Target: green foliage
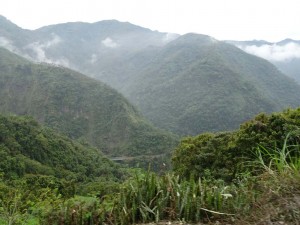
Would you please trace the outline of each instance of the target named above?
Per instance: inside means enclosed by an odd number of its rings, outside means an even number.
[[[24,55],[40,61],[33,46],[40,47],[31,43],[45,44],[56,38],[62,41],[48,48],[44,48],[45,60],[69,66],[106,83],[125,95],[156,126],[173,132],[182,136],[191,135],[196,135],[202,132],[212,132],[236,129],[240,124],[260,112],[272,112],[281,110],[287,107],[299,107],[300,86],[279,72],[270,62],[246,53],[234,46],[205,35],[193,34],[174,36],[174,40],[166,41],[165,34],[138,27],[131,24],[114,21],[103,21],[95,24],[79,23],[69,23],[44,27],[33,32],[17,29],[15,25],[7,23],[4,18],[4,28],[1,33],[13,43],[18,43],[17,50]],[[73,119],[71,128],[77,127],[76,132],[72,132],[70,126],[66,131],[73,136],[80,135],[90,129],[83,125],[86,118],[69,106],[62,110],[69,110],[69,114],[78,120]],[[105,141],[109,138],[113,138],[115,133],[120,134],[115,130],[101,140],[101,146],[104,151],[116,147],[111,145],[115,140],[104,146]],[[99,41],[110,38],[117,44],[115,48],[109,48]],[[114,115],[103,124],[109,126],[110,122],[120,118],[115,116],[117,111],[109,111]],[[59,116],[50,115],[50,120],[59,120],[58,127],[65,119],[60,120]],[[57,82],[58,87],[63,86],[70,87],[64,78],[63,83]],[[85,95],[85,89],[79,84],[78,88]],[[19,68],[25,73],[29,72],[29,68]],[[86,116],[84,107],[79,107]],[[67,100],[77,102],[74,97]],[[120,143],[123,149],[125,143]],[[78,92],[76,86],[73,91]],[[52,121],[53,127],[57,125]],[[92,115],[88,114],[90,120]],[[106,129],[104,134],[108,134]],[[64,126],[68,125],[67,121]]]
[[[181,159],[182,169],[175,168],[176,173],[183,173],[180,175],[168,173],[161,176],[150,172],[135,171],[131,177],[121,185],[112,181],[107,181],[104,177],[96,179],[88,183],[81,183],[79,186],[83,193],[99,197],[82,197],[74,196],[73,182],[47,175],[25,175],[23,179],[9,180],[4,181],[6,175],[1,172],[0,181],[0,221],[12,221],[12,224],[27,224],[29,220],[34,224],[117,224],[124,225],[137,223],[156,222],[163,220],[179,220],[185,222],[206,222],[221,221],[225,224],[231,221],[243,221],[239,224],[244,224],[249,221],[263,221],[266,213],[271,214],[274,221],[299,221],[299,210],[295,205],[297,201],[290,197],[300,196],[299,157],[299,144],[294,144],[298,142],[299,130],[294,131],[299,121],[299,109],[271,115],[260,115],[250,122],[241,126],[241,130],[235,132],[211,134],[206,133],[194,138],[186,138],[182,143],[181,156],[188,155],[192,157]],[[277,142],[276,148],[261,147],[253,147],[257,154],[249,153],[245,151],[237,152],[237,146],[243,143],[237,138],[243,136],[245,143],[250,143],[258,128],[254,126],[259,121],[263,121],[271,127],[265,126],[263,130],[274,129],[273,125],[280,130],[279,124],[294,130],[288,132],[282,143]],[[217,171],[221,168],[229,162],[240,169],[236,175],[231,177],[232,181],[228,178],[227,170]],[[202,173],[187,173],[183,165],[189,165],[188,170],[193,171],[197,169]],[[263,134],[257,131],[258,140],[267,140]],[[247,131],[251,131],[251,136],[246,140]],[[263,170],[251,171],[258,168],[259,162]],[[31,119],[21,117],[16,119],[26,121]],[[208,153],[211,149],[215,151],[212,155]],[[282,117],[286,118],[285,123],[278,123],[283,121]],[[273,132],[274,138],[279,134]],[[10,121],[17,118],[9,117]],[[196,165],[199,160],[203,163]],[[35,127],[39,125],[31,122]],[[249,159],[242,158],[247,155]],[[288,120],[292,124],[286,124]],[[19,125],[20,131],[23,126]],[[246,165],[244,168],[240,163]],[[249,145],[244,145],[249,149]],[[221,148],[222,152],[218,152]]]
[[[236,155],[235,157],[234,136],[230,133],[219,133],[215,134],[207,133],[206,134],[202,134],[193,138],[192,137],[183,139],[180,144],[175,150],[172,158],[173,168],[176,173],[182,177],[208,177],[212,176],[216,178],[220,178],[227,181],[232,179],[235,175],[239,166],[238,162],[242,162],[242,158],[238,161]]]
[[[219,133],[211,134],[209,133],[183,139],[174,152],[172,160],[174,171],[179,175],[183,177],[193,176],[198,177],[206,176],[207,173],[216,178],[221,178],[228,182],[233,179],[241,172],[253,171],[252,165],[248,166],[244,161],[254,161],[257,157],[254,153],[258,146],[264,146],[260,149],[272,149],[269,153],[264,155],[264,159],[267,164],[272,160],[272,155],[276,153],[277,149],[282,149],[287,145],[291,146],[296,145],[300,142],[299,135],[292,135],[285,141],[286,136],[290,133],[299,130],[300,126],[300,108],[293,110],[289,109],[281,113],[274,113],[269,115],[265,114],[260,114],[253,119],[241,125],[239,130],[225,133]],[[299,154],[299,149],[294,149],[291,154],[293,156]]]
[[[257,193],[254,199],[248,199],[249,205],[247,212],[241,213],[237,218],[237,224],[251,224],[264,223],[266,224],[272,221],[272,223],[297,224],[300,219],[300,214],[299,205],[297,204],[300,193],[300,169],[299,144],[293,145],[288,144],[290,139],[299,135],[299,129],[295,132],[289,132],[281,145],[283,147],[266,148],[262,146],[257,147],[255,154],[256,160],[251,162],[253,168],[259,168],[259,172],[256,171],[257,176],[252,178],[252,182],[248,183],[252,186],[247,190],[252,190]]]
[[[204,222],[217,220],[224,224],[232,223],[235,224],[257,224],[259,220],[267,222],[266,215],[270,215],[273,221],[281,222],[283,221],[294,225],[299,219],[299,208],[297,204],[297,200],[300,195],[299,158],[299,144],[295,145],[289,145],[290,141],[298,137],[299,131],[289,133],[282,141],[280,150],[274,149],[258,148],[258,155],[252,155],[251,168],[257,168],[257,160],[265,170],[256,171],[252,174],[247,172],[239,173],[232,182],[226,182],[220,179],[216,179],[210,171],[204,171],[204,175],[196,179],[193,176],[188,179],[172,174],[167,174],[160,177],[152,173],[138,173],[124,184],[112,207],[108,210],[110,222],[114,224],[132,224],[142,222],[151,222],[163,220],[177,220],[191,222]],[[207,134],[203,134],[201,138],[197,139],[199,146],[204,145],[203,148],[210,142],[215,139],[219,135]],[[295,111],[289,110],[289,115],[295,115]],[[249,162],[243,162],[249,168]],[[211,155],[208,155],[206,159],[210,160]],[[193,146],[189,146],[189,150],[193,150]],[[285,115],[287,112],[281,113]]]
[[[44,211],[40,217],[40,224],[50,225],[55,224],[64,224],[68,225],[79,224],[85,224],[89,225],[96,224],[101,224],[102,223],[100,212],[98,208],[99,206],[98,199],[94,198],[82,197],[77,197],[66,200],[68,201],[61,203],[58,206],[60,207],[52,208],[48,208]]]
[[[98,150],[88,146],[84,146],[48,128],[43,127],[30,117],[19,117],[13,116],[7,117],[0,115],[0,140],[1,138],[0,151],[1,158],[0,165],[0,171],[3,172],[6,179],[22,177],[26,174],[41,174],[53,176],[81,182],[86,181],[90,181],[96,177],[102,176],[109,179],[120,180],[126,174],[121,168],[104,157]]]
[[[137,173],[122,185],[117,182],[125,175],[124,171],[101,155],[98,150],[91,148],[86,142],[99,147],[107,154],[114,156],[133,156],[132,163],[145,162],[144,158],[153,159],[158,163],[152,165],[158,168],[174,144],[176,138],[149,125],[123,97],[101,83],[64,68],[33,64],[0,48],[0,112],[29,115],[55,129],[55,131],[42,127],[30,117],[0,117],[0,223],[21,224],[126,224],[164,220],[176,220],[198,222],[212,222],[216,220],[229,224],[241,220],[241,224],[287,222],[294,225],[300,220],[299,203],[300,190],[299,163],[299,141],[300,109],[290,110],[271,115],[261,114],[252,120],[241,125],[239,130],[221,133],[205,133],[198,136],[185,138],[174,152],[173,163],[175,174],[156,175],[152,173]],[[61,54],[80,69],[96,74],[100,72],[103,79],[119,87],[134,101],[155,124],[182,134],[196,134],[203,131],[227,130],[233,128],[256,113],[263,111],[270,112],[286,106],[296,106],[299,101],[299,88],[266,62],[207,36],[188,34],[166,45],[135,54],[116,54],[117,50],[106,59],[100,60],[93,66],[87,61],[99,40],[99,34],[112,37],[101,30],[94,33],[86,32],[83,38],[69,31],[80,32],[83,24],[67,24],[56,27],[52,26],[37,31],[39,37],[48,37],[50,31],[70,40],[71,44],[47,49],[47,58]],[[13,44],[27,46],[31,35],[0,17],[0,33],[9,38],[14,38]],[[116,22],[107,22],[109,26],[102,28],[116,34],[140,30],[127,24],[125,28]],[[77,56],[82,40],[87,40],[85,47],[91,42],[90,48]],[[74,139],[81,139],[82,145],[57,133],[59,131]],[[100,197],[77,197],[76,193]],[[96,37],[97,42],[93,41],[91,36]],[[264,221],[267,216],[273,220]],[[157,38],[161,41],[161,37],[158,33]]]
[[[66,219],[66,212],[72,214],[71,206],[64,205],[73,199],[75,193],[79,193],[83,195],[102,196],[114,192],[118,190],[119,182],[129,175],[126,171],[103,156],[99,151],[87,145],[83,145],[60,134],[53,130],[40,125],[30,117],[8,116],[0,115],[0,153],[1,157],[0,166],[0,222],[11,224],[46,224],[46,222],[57,221],[62,218]],[[85,214],[89,215],[90,209],[89,207]],[[82,219],[81,214],[76,216]],[[74,207],[78,210],[80,206]],[[67,218],[67,220],[74,221]]]
[[[91,224],[95,223],[118,224],[122,225],[148,222],[164,220],[177,220],[199,222],[208,219],[227,217],[231,215],[229,212],[235,211],[236,203],[232,197],[231,192],[236,194],[236,196],[241,196],[242,192],[237,192],[236,186],[225,186],[224,182],[218,181],[213,182],[199,179],[198,181],[190,180],[181,181],[178,176],[167,174],[161,177],[158,176],[153,173],[136,173],[135,177],[125,182],[117,195],[103,197],[100,204],[91,198],[89,203],[86,199],[73,198],[69,200],[61,206],[61,210],[53,211],[46,217],[42,220],[44,224],[58,224],[63,221],[66,224],[74,224],[78,223]]]
[[[274,66],[265,60],[248,54],[235,47],[204,35],[186,34],[169,43],[153,53],[152,58],[145,63],[135,64],[138,71],[129,77],[134,81],[126,83],[122,82],[123,91],[130,100],[137,105],[143,114],[155,125],[183,136],[190,135],[196,135],[203,132],[211,132],[237,129],[240,124],[261,112],[275,112],[288,107],[299,107],[300,89],[298,85],[278,71]]]
[[[300,153],[299,144],[295,145],[288,145],[289,138],[300,134],[300,130],[296,130],[295,132],[290,132],[286,137],[283,144],[282,148],[269,149],[262,146],[257,147],[256,153],[257,161],[262,168],[272,175],[276,172],[282,175],[291,173],[296,175],[300,169]]]
[[[1,187],[0,202],[0,221],[2,220],[6,222],[6,224],[17,225],[30,224],[41,224],[38,219],[43,211],[49,209],[58,205],[62,203],[64,198],[62,198],[56,186],[59,182],[56,178],[52,177],[40,177],[33,176],[26,179],[6,182],[8,184],[4,184],[5,188]]]
[[[152,222],[157,222],[163,220],[168,220],[170,221],[177,220],[189,222],[196,222],[220,219],[231,217],[238,210],[243,211],[254,194],[253,189],[251,194],[245,181],[238,185],[227,185],[221,180],[194,179],[186,180],[182,180],[173,174],[167,174],[160,177],[150,172],[143,174],[138,174],[133,178],[125,183],[122,188],[113,205],[108,210],[106,219],[113,224],[130,224]]]
[[[106,85],[100,82],[68,69],[60,67],[43,64],[34,64],[11,53],[3,49],[0,49],[0,58],[4,59],[0,64],[0,112],[8,114],[13,113],[19,115],[29,115],[51,128],[74,139],[85,140],[90,144],[100,149],[106,154],[112,156],[116,155],[120,156],[161,154],[170,151],[172,147],[176,144],[176,137],[168,133],[155,128],[142,118],[138,111],[120,94]],[[49,144],[43,141],[43,136],[37,136],[43,146]],[[43,151],[39,157],[43,157]]]

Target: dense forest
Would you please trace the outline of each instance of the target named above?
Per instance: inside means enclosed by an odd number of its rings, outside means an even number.
[[[300,107],[300,86],[267,61],[249,54],[232,45],[205,35],[193,34],[180,35],[161,33],[130,24],[109,20],[90,24],[78,22],[47,26],[33,31],[22,29],[0,15],[0,225],[122,225],[151,223],[164,224],[213,224],[232,225],[277,224],[298,225],[300,220]]]
[[[172,134],[156,128],[143,118],[136,108],[129,103],[123,96],[111,88],[101,82],[87,77],[70,69],[44,64],[35,64],[16,55],[4,49],[0,49],[0,112],[5,113],[14,113],[18,115],[30,115],[40,122],[64,134],[73,139],[83,140],[98,148],[108,156],[120,156],[157,155],[169,153],[171,149],[177,142],[177,137]]]
[[[300,218],[297,203],[300,193],[300,179],[299,175],[300,163],[299,141],[300,129],[300,108],[272,114],[259,114],[253,119],[241,125],[239,130],[222,133],[205,133],[195,137],[184,138],[175,150],[172,157],[173,171],[157,174],[137,169],[133,170],[122,168],[105,158],[96,150],[87,145],[83,145],[40,125],[30,117],[0,116],[1,159],[0,168],[1,173],[0,184],[0,221],[4,224],[126,224],[166,220],[189,222],[211,222],[218,221],[225,224],[255,224],[259,221],[283,222],[287,224],[297,224]]]
[[[195,135],[204,132],[211,132],[237,129],[239,125],[260,112],[276,112],[288,107],[297,107],[300,100],[300,86],[280,71],[267,60],[248,54],[237,47],[226,42],[217,40],[209,36],[192,33],[181,35],[154,31],[128,23],[111,20],[88,23],[77,22],[58,24],[42,27],[34,31],[24,30],[6,19],[0,17],[0,29],[5,47],[18,54],[37,62],[45,62],[64,66],[75,70],[101,81],[114,88],[135,105],[142,115],[157,127],[175,133],[180,136]]]
[[[1,131],[0,135],[1,145],[1,171],[4,179],[8,179],[21,178],[29,174],[35,174],[55,177],[60,179],[71,180],[75,182],[89,182],[100,176],[104,179],[117,181],[123,179],[127,173],[119,166],[113,163],[108,159],[98,150],[85,143],[79,143],[49,128],[42,126],[31,117],[5,116],[0,115],[0,125]]]
[[[65,199],[72,197],[76,194],[101,193],[107,193],[111,191],[111,186],[122,181],[129,176],[129,172],[125,169],[107,159],[96,149],[90,146],[86,143],[81,144],[49,128],[42,126],[31,117],[5,116],[0,115],[0,153],[1,159],[0,163],[1,185],[0,214],[13,224],[16,224],[11,217],[27,212],[22,210],[31,210],[28,208],[38,203],[35,201],[42,201],[49,197],[53,196]],[[19,207],[14,210],[21,210],[13,212],[11,207]],[[24,220],[20,220],[17,224],[23,224]],[[6,213],[16,213],[16,215],[9,215]]]

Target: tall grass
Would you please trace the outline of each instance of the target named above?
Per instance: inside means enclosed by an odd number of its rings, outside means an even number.
[[[135,178],[127,182],[122,189],[119,195],[119,200],[112,210],[115,218],[114,224],[131,224],[139,222],[146,222],[164,220],[177,220],[192,221],[196,222],[210,217],[213,215],[232,215],[230,210],[234,208],[230,206],[233,202],[229,187],[222,182],[216,182],[209,185],[207,181],[199,179],[195,181],[194,179],[180,181],[179,177],[172,174],[167,174],[161,177],[153,173],[149,173],[136,175]]]
[[[299,191],[300,185],[299,179],[300,161],[300,146],[291,144],[291,138],[295,138],[300,132],[296,131],[288,134],[285,139],[282,148],[275,148],[271,149],[260,146],[256,149],[256,156],[257,160],[253,162],[252,168],[258,163],[263,170],[255,176],[251,172],[243,174],[236,179],[233,183],[227,185],[224,181],[211,178],[201,179],[183,179],[171,173],[160,176],[151,172],[136,172],[131,179],[127,180],[121,187],[119,192],[115,194],[105,196],[101,201],[86,201],[76,199],[63,206],[58,212],[57,217],[52,214],[44,224],[84,224],[88,225],[95,224],[125,225],[138,223],[157,222],[161,220],[179,220],[189,222],[202,222],[217,219],[229,219],[235,216],[235,219],[245,219],[252,210],[259,213],[259,207],[264,209],[263,205],[267,202],[272,202],[275,197]],[[256,215],[251,215],[251,220],[255,220]],[[265,214],[266,210],[260,213]]]
[[[119,195],[119,199],[112,210],[115,217],[114,223],[123,225],[132,223],[165,220],[182,220],[192,222],[204,221],[213,217],[227,216],[231,216],[235,213],[242,215],[246,213],[264,193],[265,189],[260,190],[257,186],[272,185],[268,182],[262,181],[263,173],[256,176],[249,174],[243,174],[238,182],[233,183],[229,185],[222,181],[213,179],[209,180],[201,179],[196,180],[192,178],[188,180],[182,180],[173,174],[167,174],[161,177],[149,172],[145,174],[138,174],[124,185]],[[256,152],[257,161],[251,163],[256,164],[256,162],[270,174],[277,175],[284,175],[299,176],[300,164],[300,148],[298,144],[290,144],[300,133],[298,130],[288,134],[284,140],[282,148],[269,149],[259,145]]]
[[[299,173],[300,167],[300,148],[299,144],[288,144],[289,139],[294,136],[300,134],[300,130],[296,130],[296,131],[288,133],[284,141],[282,148],[273,147],[273,149],[264,147],[260,145],[256,150],[257,163],[265,170],[270,174],[274,174],[279,173],[279,174],[290,173]]]

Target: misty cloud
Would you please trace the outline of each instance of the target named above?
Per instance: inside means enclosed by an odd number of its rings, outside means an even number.
[[[28,49],[33,51],[35,55],[34,54],[34,58],[36,61],[45,62],[48,60],[46,56],[45,51],[43,45],[42,46],[39,42],[35,42],[33,43],[32,43],[26,46],[25,49]]]
[[[24,47],[24,49],[31,50],[33,54],[34,55],[30,54],[30,58],[34,60],[34,61],[43,62],[54,64],[62,65],[67,67],[69,66],[69,62],[68,60],[63,58],[54,60],[47,57],[46,53],[47,49],[57,45],[62,42],[62,40],[58,35],[54,34],[52,34],[52,39],[48,41],[44,42],[34,42]]]
[[[50,48],[58,44],[62,41],[60,37],[55,34],[52,34],[52,39],[48,41],[44,42],[35,42],[30,44],[25,47],[25,49],[31,49],[36,52],[38,59],[42,59],[39,61],[43,61],[45,58],[45,50]]]
[[[295,58],[300,58],[300,45],[292,42],[284,45],[276,45],[278,44],[269,45],[255,46],[257,45],[241,46],[236,46],[238,47],[246,52],[266,59],[272,61],[282,61],[289,60]]]
[[[96,54],[92,54],[90,60],[88,61],[92,64],[96,63],[98,60],[98,56]]]
[[[18,53],[18,49],[13,45],[12,41],[4,37],[0,36],[0,46],[5,48],[12,52]]]
[[[163,42],[166,43],[168,43],[174,40],[180,36],[180,35],[173,33],[166,33],[166,34],[163,38]]]
[[[102,40],[101,44],[102,43],[105,47],[111,48],[115,48],[118,47],[118,44],[111,39],[112,38],[107,37],[106,39]]]
[[[52,39],[42,44],[43,47],[45,48],[49,48],[60,43],[61,41],[62,43],[62,39],[57,35],[53,33],[52,35]]]

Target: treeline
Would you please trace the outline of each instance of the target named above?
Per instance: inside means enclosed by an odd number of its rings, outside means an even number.
[[[128,170],[116,164],[104,157],[100,150],[94,148],[85,142],[80,143],[69,138],[49,128],[42,126],[31,117],[27,116],[8,116],[0,115],[0,224],[42,224],[41,219],[45,217],[49,214],[50,218],[56,207],[62,206],[66,200],[71,199],[76,195],[95,196],[102,196],[116,191],[118,187],[129,175]]]
[[[29,115],[41,123],[75,140],[84,140],[94,147],[101,149],[102,152],[110,156],[131,156],[161,154],[169,152],[178,142],[177,137],[168,132],[163,131],[156,128],[146,121],[134,106],[120,94],[108,86],[103,83],[66,68],[55,67],[43,64],[35,64],[20,57],[0,47],[0,113],[12,113],[18,115]]]
[[[258,115],[253,119],[241,125],[239,130],[221,133],[205,133],[195,137],[184,138],[172,154],[173,171],[159,175],[154,173],[136,169],[122,184],[115,181],[127,175],[119,171],[112,172],[115,176],[110,179],[103,174],[94,173],[89,177],[84,172],[79,177],[94,180],[86,184],[80,180],[69,180],[51,175],[23,174],[22,180],[15,177],[22,176],[17,170],[9,178],[2,167],[0,182],[1,196],[0,215],[0,223],[23,224],[119,224],[123,225],[139,223],[156,222],[163,220],[179,220],[183,222],[217,222],[223,224],[247,224],[268,223],[272,217],[272,222],[295,224],[300,220],[300,212],[296,202],[300,194],[300,108],[268,115],[263,113]],[[35,131],[39,125],[30,118],[22,117],[1,117],[1,143],[15,143],[8,146],[17,146],[26,141],[20,142],[18,137],[27,134],[36,135]],[[49,136],[40,129],[45,138],[56,137],[54,132]],[[76,170],[69,172],[76,175],[81,174]],[[25,151],[18,147],[18,152]],[[32,143],[29,137],[26,142]],[[5,134],[11,133],[15,135],[9,136]],[[75,192],[79,188],[82,192]],[[86,165],[76,164],[80,167]]]
[[[0,115],[0,149],[1,159],[0,166],[5,178],[23,177],[26,174],[35,174],[50,175],[59,178],[63,178],[80,182],[87,181],[100,176],[110,178],[121,179],[124,174],[118,165],[113,163],[102,155],[99,150],[92,147],[85,143],[84,145],[70,139],[48,128],[41,126],[32,117],[4,116]]]
[[[247,161],[251,164],[257,157],[256,151],[261,147],[268,149],[272,149],[276,151],[284,146],[284,139],[289,135],[286,145],[297,145],[300,141],[300,108],[296,109],[288,109],[280,113],[267,114],[263,113],[259,114],[253,119],[245,123],[241,124],[238,130],[229,132],[211,133],[204,133],[197,136],[184,138],[174,152],[172,160],[174,172],[182,177],[188,177],[192,176],[196,177],[211,176],[215,178],[220,178],[226,181],[231,181],[237,177],[240,173],[248,172],[252,173],[254,168],[247,165]],[[298,149],[291,154],[299,156],[300,153]]]

